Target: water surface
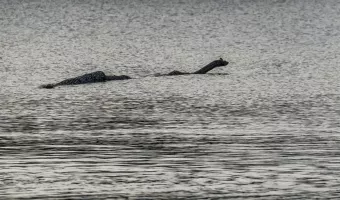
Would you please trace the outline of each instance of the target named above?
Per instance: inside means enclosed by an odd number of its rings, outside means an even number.
[[[0,8],[0,87],[0,199],[110,199],[114,198],[147,199],[227,199],[339,199],[340,175],[340,107],[339,56],[340,6],[337,1],[184,1],[99,1],[0,1]],[[51,90],[37,89],[40,84],[51,83],[101,69],[107,74],[130,75],[136,79],[84,85],[60,87]],[[166,73],[173,70],[194,71],[220,56],[231,62],[228,66],[216,69],[205,75],[196,75],[165,77],[152,77],[156,73]]]

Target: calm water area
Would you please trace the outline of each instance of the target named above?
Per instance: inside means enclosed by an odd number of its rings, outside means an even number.
[[[340,2],[336,0],[187,0],[118,0],[114,1],[98,0],[0,0],[0,199],[340,199]],[[44,89],[37,88],[42,84],[51,83],[99,70],[109,75],[129,75],[135,79]],[[167,73],[173,70],[192,72],[222,56],[230,65],[214,69],[205,75],[191,75],[154,77],[155,73]]]

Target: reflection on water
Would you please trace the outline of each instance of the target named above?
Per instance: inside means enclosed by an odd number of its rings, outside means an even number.
[[[82,196],[86,196],[99,191],[100,196],[111,195],[133,196],[156,195],[153,191],[162,197],[167,194],[175,196],[179,195],[218,196],[226,197],[228,193],[244,198],[248,196],[253,197],[280,196],[288,191],[298,196],[328,191],[327,197],[331,197],[337,193],[339,182],[337,178],[339,159],[339,141],[338,132],[328,133],[320,130],[321,135],[311,132],[307,135],[299,135],[296,130],[278,130],[270,134],[262,134],[265,130],[252,132],[248,131],[200,131],[197,135],[190,132],[172,129],[155,131],[147,129],[131,131],[119,130],[113,131],[62,131],[37,135],[27,134],[15,134],[2,136],[1,153],[6,162],[2,164],[1,173],[3,178],[2,187],[9,193],[18,195],[23,194],[53,195],[53,190],[62,191],[69,190]],[[58,192],[57,197],[65,195]]]
[[[296,130],[278,130],[270,134],[263,135],[261,131],[201,131],[197,134],[193,134],[188,131],[170,129],[157,131],[148,129],[129,131],[119,130],[112,131],[91,131],[82,132],[62,131],[43,135],[19,134],[3,136],[1,147],[2,159],[7,160],[2,165],[1,172],[3,179],[2,188],[14,196],[18,196],[30,194],[36,197],[41,196],[72,197],[76,194],[80,197],[95,195],[100,197],[113,196],[155,196],[159,197],[176,196],[225,197],[230,196],[243,198],[250,197],[283,197],[291,198],[290,194],[302,198],[306,194],[309,198],[320,193],[324,197],[330,198],[337,194],[339,183],[337,176],[339,172],[339,141],[338,132],[330,134],[323,131],[318,134],[298,135]],[[69,195],[64,193],[59,191],[72,191]]]
[[[129,83],[125,82],[87,85],[56,89],[53,97],[45,90],[39,95],[34,95],[19,104],[7,102],[8,109],[18,105],[24,107],[27,114],[1,116],[1,177],[2,197],[43,198],[138,198],[220,198],[254,198],[273,199],[277,198],[296,199],[317,197],[338,198],[340,153],[339,139],[339,99],[338,95],[323,95],[301,98],[288,93],[285,98],[273,97],[268,93],[260,99],[252,97],[246,103],[242,101],[246,96],[237,96],[231,85],[225,91],[218,87],[211,88],[208,82],[202,82],[203,75],[188,77],[139,79]],[[144,94],[138,95],[129,94],[131,89]],[[115,91],[109,88],[120,86],[121,90]],[[170,83],[173,88],[164,93]],[[158,88],[149,87],[157,82]],[[218,84],[218,76],[213,81]],[[201,85],[195,85],[197,81],[201,81]],[[196,92],[198,87],[202,92]]]
[[[305,1],[146,1],[44,1],[0,1],[0,102],[0,199],[175,199],[339,199],[340,177],[340,89],[338,63],[339,2],[335,0],[320,3]],[[126,74],[136,79],[84,85],[59,87],[52,90],[37,89],[40,84],[60,81],[67,78],[98,70],[117,75]],[[215,69],[210,74],[166,77],[152,77],[156,73],[164,74],[174,70],[191,72],[220,56],[231,62],[228,66]]]

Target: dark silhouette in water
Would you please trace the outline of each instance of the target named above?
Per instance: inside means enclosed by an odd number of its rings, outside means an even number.
[[[124,80],[131,79],[131,77],[125,75],[117,76],[106,76],[104,72],[100,71],[96,71],[96,72],[85,74],[84,75],[73,78],[67,79],[55,84],[46,84],[39,87],[41,88],[45,88],[49,89],[53,88],[57,86],[66,85],[70,85],[83,84],[101,82],[116,80]],[[173,71],[167,74],[161,75],[159,76],[172,76],[177,75],[198,74],[204,74],[217,67],[223,66],[227,66],[228,62],[223,60],[221,57],[219,60],[216,60],[210,63],[199,70],[195,72],[191,73],[182,72],[178,71]]]
[[[124,80],[131,79],[130,77],[125,75],[117,76],[106,76],[104,72],[100,71],[96,71],[96,72],[85,74],[84,75],[73,78],[67,79],[55,84],[48,84],[40,86],[40,88],[45,88],[49,89],[53,88],[57,86],[66,85],[72,85],[83,84],[92,83],[109,81],[114,80]]]
[[[217,67],[225,66],[229,63],[221,58],[218,60],[216,60],[210,63],[199,70],[195,72],[191,73],[176,71],[176,70],[164,75],[160,75],[163,76],[170,76],[179,75],[196,74],[205,74],[211,70]]]

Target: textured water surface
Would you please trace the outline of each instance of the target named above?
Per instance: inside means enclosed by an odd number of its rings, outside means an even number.
[[[146,1],[0,1],[0,177],[0,199],[11,199],[168,199],[340,199],[340,83],[339,58],[340,4],[336,1]],[[136,79],[83,85],[58,87],[51,90],[37,88],[41,84],[52,83],[101,69],[107,74],[132,76]],[[175,70],[191,72],[220,57],[230,61],[228,66],[215,69],[208,74],[164,77],[153,77],[154,73],[165,73]]]

